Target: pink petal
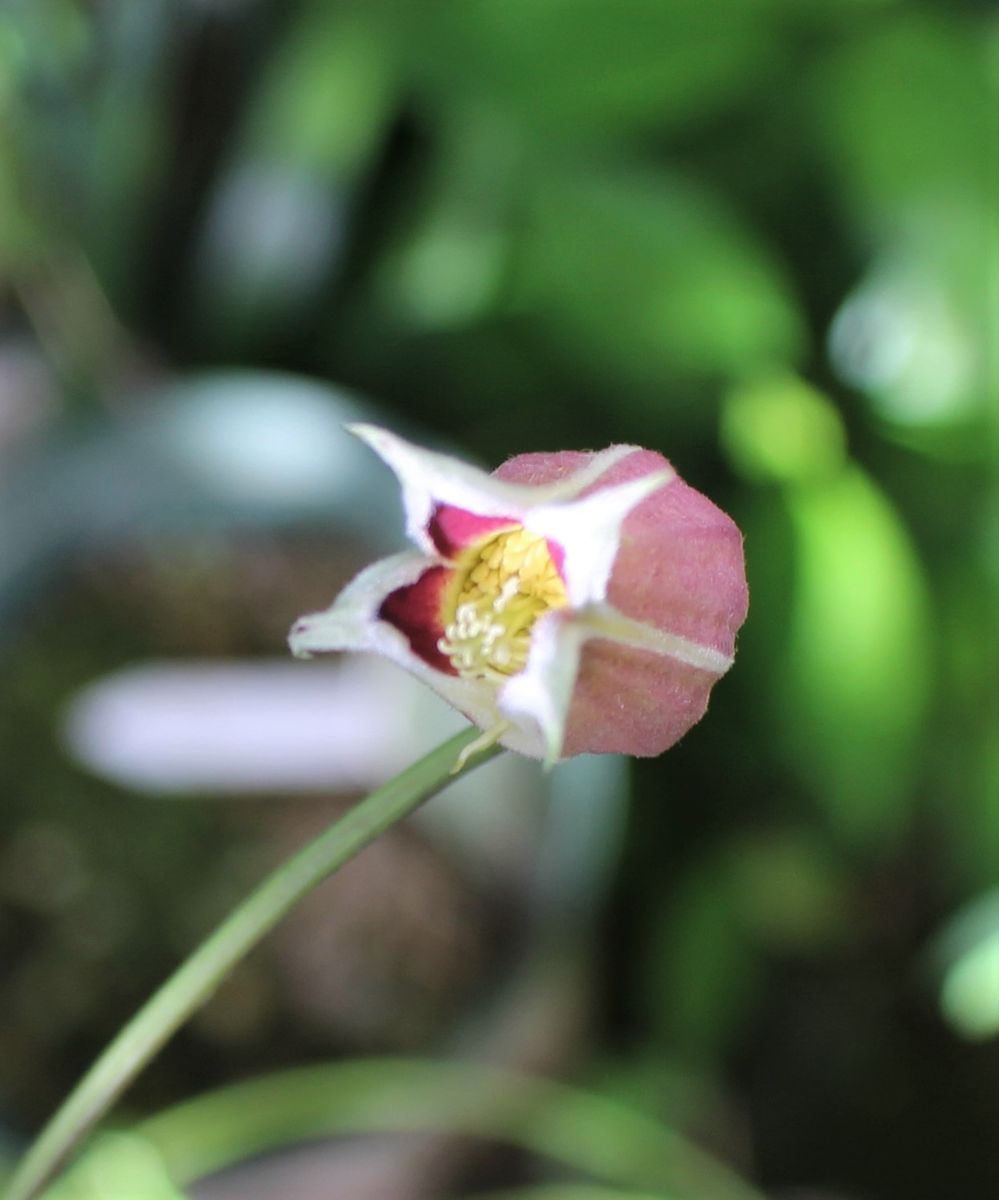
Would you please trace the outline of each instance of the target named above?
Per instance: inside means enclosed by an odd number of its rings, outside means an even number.
[[[446,559],[453,559],[464,549],[499,530],[512,528],[519,523],[516,519],[498,516],[482,516],[452,505],[441,504],[436,506],[427,527],[427,531],[437,551]]]
[[[704,496],[677,478],[640,503],[626,518],[608,590],[608,600],[624,615],[715,649],[729,657],[734,651],[735,635],[746,614],[748,603],[740,532],[732,520]],[[617,752],[643,756],[657,755],[677,741],[703,715],[717,673],[678,662],[672,658],[595,639],[584,646],[562,753],[567,756],[582,752]],[[593,456],[587,452],[563,452],[521,455],[500,466],[495,475],[505,481],[535,485],[552,483],[584,468]],[[659,453],[638,449],[616,463],[584,491],[584,495],[658,471],[669,465]]]
[[[405,635],[413,652],[434,669],[450,675],[458,674],[449,659],[438,647],[437,642],[444,634],[442,615],[444,592],[452,574],[451,567],[436,565],[428,568],[414,583],[392,591],[385,598],[378,612],[378,618],[392,625]]]

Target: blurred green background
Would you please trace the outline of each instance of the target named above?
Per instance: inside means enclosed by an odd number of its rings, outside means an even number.
[[[357,411],[491,465],[516,452],[633,442],[659,449],[745,529],[752,602],[735,669],[717,688],[708,718],[662,760],[578,768],[516,828],[472,827],[473,853],[431,828],[400,832],[323,907],[247,966],[129,1094],[124,1121],[233,1080],[349,1054],[455,1056],[469,1027],[476,1054],[555,1074],[689,1136],[770,1195],[788,1200],[967,1200],[999,1194],[999,819],[997,389],[999,382],[999,20],[976,0],[279,0],[4,0],[0,14],[0,1153],[12,1156],[119,1024],[262,871],[358,789],[271,783],[267,802],[246,804],[235,786],[132,786],[71,748],[64,717],[81,688],[133,663],[273,659],[298,613],[325,603],[371,552],[399,542],[393,486],[335,431]],[[592,1164],[558,1174],[542,1154],[486,1146],[481,1140],[413,1189],[414,1198],[562,1179],[565,1199]],[[499,808],[528,783],[490,784]],[[688,1180],[669,1195],[721,1200]],[[604,1182],[660,1189],[653,1173]],[[604,1119],[591,1112],[577,1132],[582,1145]],[[177,1195],[150,1182],[120,1195]]]

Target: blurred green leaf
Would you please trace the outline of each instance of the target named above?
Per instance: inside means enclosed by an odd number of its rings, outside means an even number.
[[[725,853],[728,869],[726,888],[732,908],[745,928],[764,946],[779,952],[818,955],[843,938],[851,924],[847,877],[829,845],[817,835],[793,829],[779,829],[733,841]]]
[[[29,86],[32,80],[59,81],[78,70],[93,47],[93,26],[85,12],[71,0],[8,0],[0,16],[0,98],[14,84]]]
[[[898,225],[857,287],[848,295],[831,324],[828,347],[833,365],[844,380],[865,393],[882,426],[892,437],[926,453],[980,460],[989,448],[990,382],[995,305],[988,299],[995,280],[989,263],[999,261],[999,231],[995,219],[995,206],[982,203],[975,197],[936,196],[897,213]]]
[[[982,1041],[999,1036],[999,889],[979,897],[955,914],[936,939],[932,953],[941,976],[939,1001],[943,1016],[957,1033],[968,1040]]]
[[[18,274],[38,261],[59,226],[53,217],[51,199],[39,185],[38,175],[51,155],[52,125],[38,112],[31,95],[43,86],[56,88],[86,48],[86,30],[74,5],[21,0],[0,11],[0,280]]]
[[[598,367],[603,375],[661,381],[682,373],[745,375],[776,362],[792,361],[804,350],[804,325],[782,274],[765,245],[728,212],[715,194],[677,177],[610,169],[586,174],[552,170],[540,175],[526,199],[525,230],[509,304],[570,346],[579,358]]]
[[[999,1036],[999,929],[995,929],[990,936],[968,951],[948,971],[941,990],[941,1008],[950,1025],[969,1040],[984,1040]]]
[[[778,828],[764,833],[731,839],[708,851],[678,880],[664,898],[648,947],[648,993],[656,1006],[650,1015],[659,1044],[685,1062],[711,1063],[720,1058],[753,1013],[761,994],[765,953],[818,955],[843,937],[848,919],[847,882],[830,850],[818,837],[799,830]]]
[[[933,12],[908,5],[897,8],[894,18],[877,31],[863,25],[833,51],[823,69],[816,74],[820,141],[833,169],[832,182],[841,189],[863,233],[894,226],[899,211],[918,195],[984,194],[990,163],[996,154],[992,126],[995,102],[995,71],[989,67],[990,42],[973,23],[950,20],[943,11]]]
[[[721,1054],[751,1009],[761,981],[762,962],[730,893],[727,864],[714,856],[695,864],[668,894],[655,921],[647,951],[648,995],[654,1007],[650,1015],[660,1044],[687,1061],[711,1060]]]
[[[760,483],[801,483],[835,473],[842,467],[846,451],[845,432],[839,413],[824,395],[799,378],[789,375],[762,377],[738,386],[729,393],[723,408],[720,433],[723,446],[734,466],[750,480]]]
[[[77,1166],[43,1193],[42,1200],[185,1200],[185,1195],[170,1179],[161,1156],[151,1141],[131,1133],[118,1132],[103,1134]]]
[[[419,32],[419,76],[432,106],[440,112],[474,102],[501,110],[530,138],[553,138],[576,144],[643,134],[713,114],[754,81],[762,80],[786,50],[755,6],[738,1],[702,7],[656,0],[548,0],[540,5],[531,0],[463,0],[459,3],[437,5]]]
[[[521,176],[521,153],[517,142],[495,115],[474,106],[451,115],[443,132],[443,140],[420,197],[411,206],[416,215],[390,241],[377,272],[376,284],[386,308],[395,310],[405,324],[419,329],[464,325],[494,309],[510,259],[514,235],[511,218],[518,204]]]
[[[669,1128],[615,1101],[558,1083],[481,1064],[391,1059],[377,1059],[299,1069],[237,1085],[184,1104],[141,1123],[137,1132],[156,1146],[174,1178],[186,1183],[255,1154],[316,1136],[394,1131],[452,1132],[500,1140],[561,1162],[586,1175],[638,1190],[675,1191],[686,1200],[762,1200],[759,1192]]]
[[[37,213],[33,211],[25,192],[24,180],[14,146],[0,127],[0,278],[6,280],[35,260],[46,242],[46,232]],[[0,98],[0,119],[7,117]]]
[[[877,485],[857,467],[849,467],[831,481],[787,490],[785,501],[793,532],[794,581],[786,627],[785,656],[778,673],[781,739],[798,774],[821,802],[833,827],[845,838],[863,844],[898,833],[911,797],[930,684],[935,668],[925,581],[905,528]]]
[[[920,451],[951,457],[979,457],[987,440],[995,326],[994,279],[999,237],[995,219],[997,196],[993,166],[997,153],[994,118],[999,102],[999,76],[994,68],[994,42],[975,25],[907,6],[879,29],[845,39],[816,74],[819,145],[830,167],[830,179],[854,225],[854,239],[866,250],[873,244],[875,261],[837,313],[829,335],[832,363],[847,382],[865,392],[888,435]]]
[[[74,151],[82,156],[84,184],[79,198],[81,237],[105,287],[122,300],[145,284],[149,210],[171,186],[171,72],[175,69],[170,52],[177,53],[180,29],[176,7],[167,0],[146,0],[142,5],[112,4],[92,19],[96,45],[87,86],[72,100],[85,123],[75,143]]]
[[[348,177],[363,167],[379,144],[386,122],[390,119],[399,84],[399,52],[410,24],[398,4],[343,2],[332,5],[323,0],[308,0],[298,6],[289,32],[268,60],[266,70],[249,102],[239,140],[242,154],[304,169],[313,174]]]

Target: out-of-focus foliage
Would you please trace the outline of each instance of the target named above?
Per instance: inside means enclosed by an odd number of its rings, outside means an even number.
[[[483,1064],[390,1059],[318,1065],[233,1086],[162,1112],[140,1125],[130,1143],[133,1179],[143,1170],[187,1184],[263,1150],[286,1145],[290,1131],[313,1137],[321,1133],[437,1135],[444,1131],[471,1136],[493,1136],[559,1163],[564,1171],[614,1187],[651,1190],[664,1199],[679,1194],[694,1200],[762,1200],[759,1194],[687,1140],[615,1099]],[[102,1159],[117,1166],[121,1142],[107,1140],[67,1176],[65,1186],[52,1189],[52,1200],[92,1200]]]
[[[993,891],[982,896],[952,917],[938,938],[934,949],[935,967],[941,978],[941,1005],[945,1016],[957,1032],[970,1039],[985,1041],[999,1034],[999,892]]]
[[[81,770],[59,743],[60,714],[83,685],[135,660],[278,654],[290,618],[327,600],[370,542],[396,533],[366,480],[324,492],[316,473],[334,462],[335,383],[384,420],[495,463],[514,452],[620,441],[656,446],[743,525],[753,602],[734,671],[716,691],[708,719],[662,761],[634,764],[625,843],[584,837],[578,873],[526,853],[524,825],[466,829],[462,846],[402,838],[342,902],[342,926],[317,912],[235,980],[134,1095],[136,1110],[172,1102],[198,1087],[340,1050],[440,1049],[458,1015],[481,1030],[535,909],[558,915],[529,971],[534,1000],[510,999],[535,1065],[575,1073],[699,1138],[768,1191],[825,1187],[845,1197],[927,1200],[999,1190],[995,886],[999,873],[999,496],[996,489],[999,292],[997,20],[985,5],[947,0],[294,0],[8,0],[0,9],[0,611],[5,617],[0,721],[0,1122],[13,1140],[37,1122],[105,1038],[271,857],[315,823],[300,800],[255,809],[139,798]],[[521,1162],[467,1166],[456,1178],[510,1188],[545,1177]],[[120,1169],[148,1162],[126,1136]],[[573,823],[560,814],[548,835],[570,844]],[[377,907],[386,879],[406,901]],[[399,933],[402,908],[426,916]]]

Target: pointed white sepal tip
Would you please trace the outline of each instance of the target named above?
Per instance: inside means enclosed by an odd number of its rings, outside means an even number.
[[[288,636],[288,644],[293,656],[300,659],[309,659],[313,657],[315,651],[309,644],[309,636],[312,631],[308,618],[300,618],[291,629]]]
[[[655,482],[650,491],[655,491],[660,487],[671,482],[677,478],[676,471],[670,467],[653,473],[649,476],[649,480]]]
[[[348,422],[343,427],[347,432],[363,441],[373,448],[377,448],[378,444],[384,442],[386,437],[386,431],[377,426],[364,422]]]
[[[617,485],[606,490],[612,493],[618,492],[626,502],[631,499],[631,509],[677,478],[676,472],[671,468],[666,468],[654,472],[630,482]]]
[[[561,760],[561,748],[549,749],[542,761],[542,768],[546,773],[550,773],[558,764]]]
[[[288,643],[294,657],[308,659],[318,654],[349,649],[366,649],[366,638],[359,636],[351,636],[350,622],[344,620],[342,613],[335,607],[327,611],[308,615],[299,619],[289,632]]]

